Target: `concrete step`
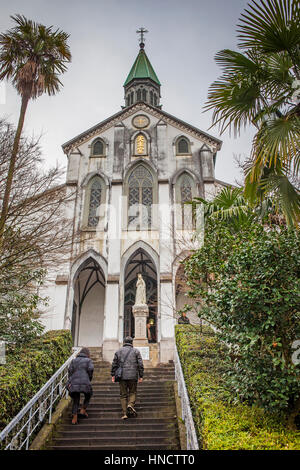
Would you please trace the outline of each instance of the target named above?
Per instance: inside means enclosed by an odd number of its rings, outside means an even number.
[[[144,375],[143,379],[143,383],[145,381],[149,382],[154,382],[158,380],[161,381],[174,381],[176,377],[172,374],[154,374],[152,375]],[[110,374],[98,373],[94,373],[92,381],[95,385],[96,382],[105,382],[108,380],[112,381],[111,380],[111,376]]]
[[[95,427],[102,426],[107,427],[132,426],[145,426],[149,427],[154,426],[176,426],[176,422],[174,420],[174,414],[172,414],[160,417],[147,416],[140,413],[137,417],[128,419],[124,421],[120,419],[121,417],[119,412],[112,415],[103,416],[100,418],[94,418],[95,414],[90,414],[88,419],[78,417],[80,427]],[[72,418],[71,413],[69,416],[64,418],[60,426],[71,426],[72,428],[76,428],[76,426],[70,424]]]
[[[162,439],[171,439],[176,437],[175,429],[162,429],[153,431],[153,430],[145,428],[141,429],[134,429],[133,427],[130,429],[99,430],[91,430],[79,429],[78,430],[79,426],[72,426],[77,430],[64,431],[60,431],[58,435],[55,439],[56,443],[60,439],[70,439],[74,440],[79,439],[99,439],[107,441],[118,438],[125,440],[135,439],[143,436],[144,439],[150,438],[152,439],[155,435],[155,439],[161,438]]]
[[[87,419],[83,418],[79,418],[80,423],[87,420],[91,423],[99,422],[105,419],[109,419],[111,423],[120,422],[122,412],[121,411],[121,405],[119,410],[88,410],[89,418]],[[176,414],[175,409],[164,409],[157,411],[144,409],[139,411],[137,418],[130,418],[133,422],[134,420],[155,419],[160,419],[167,420],[176,418]],[[71,413],[67,419],[69,423],[71,419]]]
[[[121,404],[119,399],[118,401],[120,402],[114,401],[116,402],[108,402],[104,403],[102,402],[90,403],[89,408],[90,411],[94,410],[93,411],[97,410],[102,411],[103,409],[112,411],[121,409]],[[138,413],[141,409],[146,410],[159,410],[162,408],[164,408],[172,406],[172,402],[168,401],[163,401],[165,402],[155,403],[146,403],[148,402],[141,403],[137,402],[135,408]]]
[[[167,405],[174,402],[172,400],[168,395],[163,395],[159,397],[154,397],[152,398],[145,396],[142,399],[139,395],[136,400],[136,404],[137,406],[146,404],[151,405],[154,407],[157,405],[157,402]],[[110,403],[114,404],[116,403],[120,404],[120,397],[116,395],[115,396],[107,397],[102,396],[98,397],[93,396],[93,397],[90,402],[89,407],[96,405],[105,405],[105,406]]]
[[[66,451],[79,451],[90,450],[88,451],[107,450],[113,452],[117,450],[129,450],[133,451],[138,450],[179,450],[178,444],[171,443],[163,444],[164,443],[158,444],[154,444],[152,443],[148,445],[147,443],[130,444],[130,445],[125,444],[120,444],[112,443],[114,444],[100,445],[72,445],[56,444],[50,449],[57,451],[61,450]]]
[[[137,394],[138,395],[158,394],[163,393],[172,394],[173,390],[173,387],[165,387],[163,383],[161,387],[160,388],[157,384],[155,387],[146,387],[146,383],[143,387],[138,385]],[[110,394],[115,395],[113,394],[119,395],[120,391],[119,392],[119,388],[120,387],[115,384],[111,387],[104,384],[102,385],[93,385],[92,383],[93,387],[93,393],[102,393],[110,396]]]
[[[152,390],[156,389],[160,390],[165,389],[171,389],[173,385],[173,381],[166,381],[158,383],[149,381],[147,382],[143,381],[143,382],[137,384],[137,390]],[[116,390],[120,388],[118,383],[114,383],[110,381],[111,382],[96,382],[92,381],[93,388],[99,388]]]
[[[170,369],[159,369],[161,370],[155,369],[145,369],[144,371],[144,375],[152,376],[153,375],[170,375],[175,374],[175,371]],[[96,364],[95,366],[94,364],[94,373],[99,373],[99,371],[101,371],[109,373],[111,372],[111,369],[109,368],[105,368],[100,365]]]
[[[146,438],[143,436],[135,437],[133,438],[129,436],[125,437],[112,437],[107,438],[107,437],[100,438],[90,437],[84,438],[86,437],[56,438],[53,445],[58,446],[81,446],[79,445],[88,446],[98,446],[100,449],[103,446],[107,446],[114,444],[114,449],[119,449],[119,446],[122,445],[136,446],[138,444],[142,444],[148,446],[155,444],[167,446],[173,442],[173,435],[171,438],[153,437]]]
[[[137,397],[137,402],[141,402],[152,401],[156,402],[157,400],[164,399],[172,399],[169,392],[167,391],[165,392],[159,392],[155,393],[149,392],[143,392],[145,393],[139,392],[139,393]],[[107,397],[107,393],[104,391],[95,391],[91,400],[93,400],[91,402],[99,401],[104,400],[118,400],[120,399],[120,395],[119,391],[112,391],[110,394],[110,398]]]
[[[153,432],[160,431],[172,430],[176,430],[176,425],[172,420],[168,421],[158,420],[146,420],[128,419],[121,422],[119,420],[115,423],[105,422],[105,423],[101,421],[97,424],[90,424],[89,420],[81,420],[80,425],[76,426],[69,424],[62,424],[60,427],[60,432],[79,432],[78,429],[82,432],[97,432],[102,431],[109,432],[122,430],[124,432],[133,430],[136,432],[144,430]]]

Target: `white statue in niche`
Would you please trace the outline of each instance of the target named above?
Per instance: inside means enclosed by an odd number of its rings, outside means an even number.
[[[135,305],[145,305],[146,303],[146,287],[145,282],[143,278],[141,273],[138,274],[138,279],[136,285],[136,292]]]

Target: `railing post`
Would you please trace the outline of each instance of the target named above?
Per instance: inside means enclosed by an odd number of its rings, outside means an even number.
[[[29,445],[29,441],[31,425],[32,411],[32,407],[31,407],[29,412],[29,416],[27,428],[26,445],[26,450],[28,450]]]
[[[53,382],[51,386],[50,402],[49,420],[49,424],[51,423],[52,415],[53,398],[53,393],[54,389]]]

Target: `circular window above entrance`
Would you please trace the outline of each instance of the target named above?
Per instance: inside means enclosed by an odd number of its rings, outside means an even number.
[[[141,129],[146,127],[149,125],[150,121],[148,117],[144,115],[138,115],[133,118],[132,123],[135,128]]]

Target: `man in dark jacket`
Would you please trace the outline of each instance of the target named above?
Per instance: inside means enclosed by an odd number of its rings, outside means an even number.
[[[179,318],[178,320],[178,324],[190,324],[189,318],[187,317],[186,312],[182,312],[182,314]]]
[[[137,382],[141,383],[143,379],[144,368],[142,358],[139,350],[133,347],[133,339],[128,335],[124,340],[123,348],[121,348],[115,353],[111,370],[112,382],[115,382],[115,372],[125,359],[123,366],[122,377],[119,383],[120,385],[120,396],[123,415],[121,419],[126,419],[130,416],[137,416],[135,406],[137,387]]]
[[[91,382],[93,375],[94,366],[90,356],[89,350],[87,348],[83,348],[77,357],[73,359],[69,367],[68,372],[69,379],[67,386],[70,395],[73,400],[72,413],[72,424],[77,424],[78,413],[78,409],[80,401],[80,393],[84,393],[84,402],[79,414],[88,417],[86,410],[93,392],[92,389]]]

